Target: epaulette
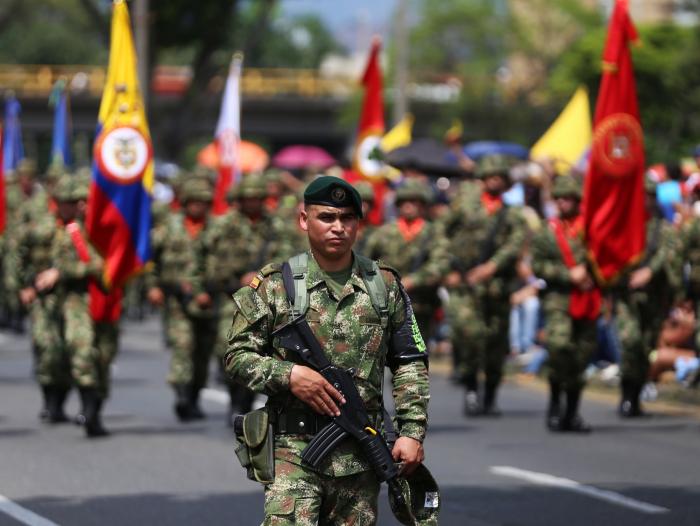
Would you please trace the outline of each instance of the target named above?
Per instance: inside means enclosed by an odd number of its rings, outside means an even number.
[[[282,268],[282,265],[278,263],[270,263],[261,269],[255,277],[250,281],[249,285],[252,289],[257,290],[261,283],[264,278],[267,277],[276,272],[281,272]]]

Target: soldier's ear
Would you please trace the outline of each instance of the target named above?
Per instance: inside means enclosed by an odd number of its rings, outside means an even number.
[[[307,208],[302,207],[300,211],[299,218],[298,217],[299,224],[302,230],[306,232],[307,230],[308,232],[308,213],[306,209]]]

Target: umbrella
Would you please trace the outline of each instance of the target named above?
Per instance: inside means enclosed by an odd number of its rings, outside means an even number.
[[[459,164],[456,155],[441,143],[433,139],[417,139],[406,146],[393,150],[386,155],[385,159],[386,163],[399,169],[415,169],[428,175],[443,176],[463,176],[467,174]]]
[[[240,141],[238,149],[238,164],[240,171],[246,173],[263,171],[269,163],[269,157],[263,148],[256,144],[248,141]],[[219,155],[216,143],[212,142],[207,145],[198,152],[197,159],[198,163],[211,169],[218,169],[219,165]]]
[[[516,159],[527,160],[529,157],[529,150],[526,148],[516,143],[493,141],[477,141],[466,144],[463,150],[466,155],[473,160],[476,161],[485,156],[498,154],[518,158]]]
[[[277,167],[289,170],[311,168],[323,169],[336,164],[335,160],[330,154],[320,147],[307,145],[295,145],[288,146],[279,151],[272,159],[272,164]]]

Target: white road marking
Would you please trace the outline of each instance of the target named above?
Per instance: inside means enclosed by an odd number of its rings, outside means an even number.
[[[508,466],[492,466],[489,471],[494,474],[524,480],[539,485],[561,488],[576,492],[641,512],[651,514],[660,514],[669,512],[669,509],[633,499],[612,491],[604,490],[591,486],[585,485],[573,480],[554,476],[549,474],[530,471]]]
[[[3,495],[0,495],[0,511],[6,514],[25,525],[30,526],[58,526],[57,524],[15,503]]]
[[[209,388],[204,388],[201,393],[203,398],[208,401],[217,403],[225,405],[229,405],[229,394],[223,391],[218,390]]]

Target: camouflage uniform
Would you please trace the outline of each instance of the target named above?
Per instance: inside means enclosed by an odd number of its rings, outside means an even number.
[[[585,384],[584,373],[594,354],[597,344],[597,316],[573,318],[569,310],[571,294],[574,287],[571,283],[569,271],[554,231],[557,225],[550,221],[550,228],[541,228],[532,240],[533,272],[547,283],[543,292],[542,305],[545,321],[545,344],[548,354],[550,401],[546,423],[551,430],[565,430],[588,431],[587,425],[577,415],[581,392]],[[586,264],[586,249],[581,230],[576,232],[575,227],[581,215],[561,221],[561,229],[570,229],[569,234],[564,233],[575,265]],[[581,188],[571,176],[557,176],[552,193],[552,197],[570,197],[581,200]],[[567,407],[563,416],[560,409],[560,394],[563,390],[567,396]]]
[[[651,215],[646,223],[646,247],[640,263],[622,275],[615,286],[609,289],[608,297],[612,310],[617,339],[621,348],[621,394],[620,415],[626,417],[643,415],[639,401],[640,393],[648,378],[649,365],[649,353],[655,348],[663,321],[666,317],[675,298],[682,272],[679,259],[675,256],[680,250],[677,246],[677,236],[674,228],[657,213],[650,211]],[[648,266],[654,275],[645,287],[634,290],[627,287],[632,271]],[[654,184],[647,182],[646,187],[648,199],[655,199],[656,189]]]
[[[209,290],[215,295],[219,313],[215,354],[221,364],[227,348],[227,336],[235,306],[230,296],[241,287],[241,279],[245,274],[256,271],[268,262],[283,260],[294,254],[288,233],[289,227],[278,217],[269,213],[264,209],[258,219],[254,220],[238,210],[232,208],[224,215],[216,219],[208,230],[205,244],[209,247],[199,265],[199,272],[203,276]],[[267,196],[266,181],[260,176],[250,174],[246,176],[236,189],[235,196],[237,200],[249,198],[264,200]],[[231,415],[235,411],[248,412],[253,401],[253,394],[241,386],[229,381],[228,386],[231,399]]]
[[[527,233],[527,227],[520,210],[502,205],[491,211],[487,210],[475,183],[465,183],[459,197],[443,220],[445,234],[450,241],[448,252],[451,257],[452,270],[460,273],[463,279],[462,284],[449,289],[449,301],[447,313],[450,324],[454,352],[459,353],[460,375],[467,390],[465,409],[468,414],[496,414],[496,392],[501,379],[504,362],[509,350],[510,294],[514,291],[516,280],[516,262],[523,248]],[[469,270],[485,262],[493,263],[496,267],[496,273],[491,279],[472,287],[467,284],[464,277]],[[498,156],[483,158],[480,167],[480,175],[484,177],[496,175],[508,178],[508,166],[506,161]],[[485,386],[482,404],[478,407],[478,373],[482,367],[485,374]]]
[[[377,228],[368,221],[367,216],[375,204],[374,190],[371,184],[367,182],[362,181],[354,185],[360,195],[363,203],[363,207],[366,206],[366,211],[363,212],[363,218],[360,223],[360,227],[354,247],[355,251],[359,254],[366,255],[366,249],[368,241]]]
[[[442,225],[426,221],[417,236],[409,241],[405,239],[398,225],[398,220],[377,228],[367,242],[364,254],[372,259],[378,259],[398,270],[404,280],[410,279],[415,286],[409,293],[415,316],[424,339],[429,337],[430,322],[438,306],[437,287],[449,268],[447,249],[448,242],[442,231]],[[417,181],[408,181],[397,191],[396,198],[397,208],[403,200],[420,200],[427,206],[431,200],[430,189],[425,185]]]
[[[685,292],[687,298],[693,302],[695,308],[696,318],[696,328],[695,332],[694,345],[696,352],[700,351],[700,218],[694,217],[684,224],[680,236],[680,242],[681,246],[680,257],[682,264],[687,264],[689,269],[687,280],[687,289]]]
[[[311,436],[275,434],[275,482],[265,487],[265,525],[376,524],[378,486],[374,475],[353,441],[347,440],[331,453],[317,473],[301,463],[301,454]],[[337,299],[329,285],[329,278],[310,255],[306,281],[309,294],[309,308],[306,318],[330,361],[340,368],[355,368],[355,383],[370,415],[381,414],[384,367],[387,363],[387,345],[392,333],[405,322],[406,309],[397,278],[389,270],[380,271],[388,291],[389,325],[384,329],[373,306],[355,259],[350,278]],[[269,395],[268,406],[271,411],[310,411],[304,404],[289,393],[289,378],[295,359],[290,353],[276,346],[270,335],[272,330],[289,321],[290,309],[278,265],[269,265],[260,272],[258,280],[234,295],[235,308],[225,363],[227,373],[251,389]],[[423,360],[393,365],[393,388],[399,435],[424,440],[427,423],[428,381],[427,369]]]
[[[153,267],[145,279],[149,288],[159,287],[165,294],[165,307],[167,311],[166,338],[172,349],[172,353],[168,381],[174,387],[177,398],[175,406],[176,415],[183,421],[205,417],[198,406],[199,394],[207,382],[208,366],[216,339],[217,318],[215,308],[200,308],[193,299],[197,294],[205,291],[204,277],[198,274],[197,263],[205,257],[201,254],[207,251],[207,231],[211,226],[210,218],[205,218],[201,229],[191,236],[185,227],[187,219],[186,214],[176,213],[152,231]],[[189,200],[211,202],[212,198],[211,184],[202,178],[192,178],[183,183],[181,192],[184,207]]]

